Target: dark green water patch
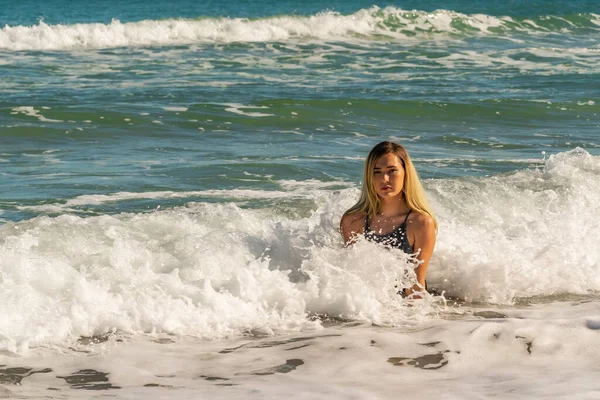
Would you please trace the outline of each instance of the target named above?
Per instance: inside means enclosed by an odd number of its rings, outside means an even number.
[[[103,343],[108,341],[112,335],[113,334],[105,334],[105,335],[83,336],[78,339],[77,342],[78,343],[86,346],[96,344]]]
[[[240,349],[245,348],[266,348],[284,345],[298,342],[305,341],[322,338],[331,337],[338,337],[343,335],[337,334],[326,334],[328,335],[314,336],[291,338],[286,340],[270,341],[255,343],[250,342],[233,348],[227,348],[218,352],[221,354],[227,354]]]
[[[475,312],[473,315],[477,317],[488,319],[507,318],[507,315],[498,312],[492,311],[481,311],[479,312]]]
[[[204,380],[211,381],[227,381],[230,379],[226,378],[213,376],[201,375],[200,377],[204,379]]]
[[[120,389],[118,386],[114,386],[109,382],[108,373],[101,372],[91,369],[83,369],[71,375],[65,376],[57,376],[63,379],[74,389],[95,390]]]
[[[395,366],[407,366],[405,365],[413,366],[417,368],[431,370],[435,369],[439,369],[443,367],[449,363],[445,358],[444,354],[450,352],[447,349],[446,351],[433,354],[429,354],[414,358],[402,357],[390,357],[387,361]]]
[[[0,365],[0,384],[7,384],[20,385],[23,379],[34,374],[39,373],[47,373],[52,372],[52,369],[48,368],[37,370],[31,368],[23,367],[13,367],[5,368],[4,369],[5,365]]]
[[[428,347],[434,347],[441,343],[440,341],[436,341],[436,342],[423,343],[419,343],[420,345]]]
[[[560,293],[549,295],[544,295],[528,297],[521,297],[515,298],[515,306],[519,307],[528,306],[536,304],[547,304],[557,302],[570,302],[575,306],[584,303],[595,301],[600,301],[600,291],[589,290],[587,294],[564,293]]]
[[[272,375],[278,373],[284,374],[293,371],[298,367],[304,364],[303,360],[299,359],[289,359],[283,364],[261,370],[252,372],[251,375]]]
[[[171,344],[175,343],[175,341],[171,339],[167,338],[159,338],[161,339],[152,340],[156,343],[161,344]]]

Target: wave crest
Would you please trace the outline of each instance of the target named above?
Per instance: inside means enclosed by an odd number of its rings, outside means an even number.
[[[42,21],[36,26],[6,26],[0,30],[0,49],[13,51],[32,50],[62,50],[209,43],[254,42],[275,42],[304,38],[323,40],[349,40],[364,39],[375,40],[438,39],[479,35],[495,35],[532,34],[600,31],[600,14],[579,14],[571,16],[542,16],[532,19],[517,20],[510,17],[498,17],[481,14],[468,15],[449,10],[438,10],[433,12],[417,11],[407,11],[393,7],[380,8],[373,7],[346,16],[335,12],[324,12],[309,16],[282,16],[256,19],[236,18],[215,18],[148,20],[124,23],[114,19],[110,24],[95,23],[63,25],[48,25]]]

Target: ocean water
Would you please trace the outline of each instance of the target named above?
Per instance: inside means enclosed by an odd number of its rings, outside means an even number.
[[[600,139],[600,5],[594,1],[517,1],[494,4],[481,1],[315,1],[169,2],[3,1],[0,17],[0,398],[209,398],[388,399],[401,395],[448,399],[516,398],[599,399],[600,345]],[[338,230],[340,215],[358,199],[363,161],[372,146],[382,140],[396,140],[409,149],[439,221],[438,241],[428,272],[428,283],[443,295],[412,302],[397,297],[393,286],[414,279],[407,255],[362,241],[344,250]]]

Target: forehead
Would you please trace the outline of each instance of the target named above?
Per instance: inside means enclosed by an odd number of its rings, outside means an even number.
[[[402,163],[398,157],[393,153],[388,153],[383,155],[376,160],[374,168],[385,168],[391,166],[402,166]]]

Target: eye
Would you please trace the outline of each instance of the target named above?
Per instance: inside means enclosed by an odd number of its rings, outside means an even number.
[[[381,171],[374,171],[373,174],[376,175],[380,175],[381,173]]]
[[[398,171],[398,169],[390,169],[388,172],[391,174],[396,174]]]

